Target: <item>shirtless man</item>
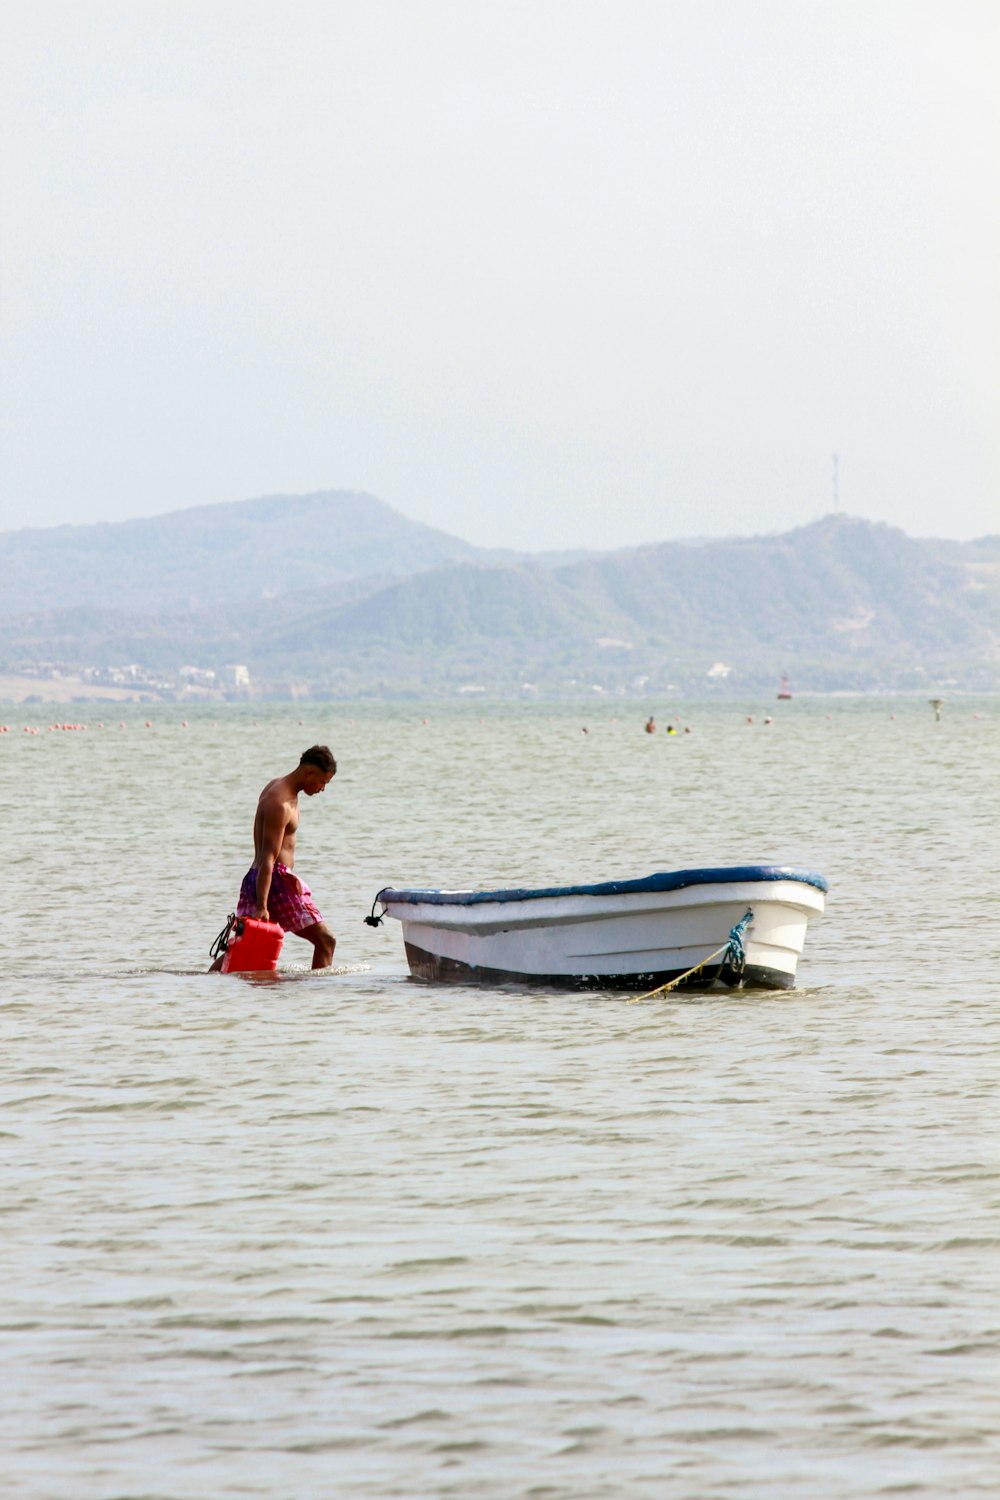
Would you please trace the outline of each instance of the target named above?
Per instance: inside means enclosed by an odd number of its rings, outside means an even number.
[[[336,940],[323,920],[307,886],[293,872],[296,836],[299,822],[298,794],[302,792],[311,797],[323,791],[336,773],[336,762],[328,747],[315,745],[303,752],[297,769],[268,783],[260,795],[254,822],[254,862],[242,883],[236,915],[274,922],[313,944],[313,970],[331,966]]]

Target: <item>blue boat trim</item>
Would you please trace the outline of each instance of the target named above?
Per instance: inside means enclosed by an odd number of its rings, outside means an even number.
[[[467,906],[488,903],[519,902],[542,898],[576,896],[599,896],[668,891],[696,885],[772,881],[794,881],[809,885],[823,892],[828,892],[828,883],[820,874],[788,866],[768,865],[753,865],[734,867],[707,868],[657,873],[640,879],[611,881],[596,884],[559,886],[538,889],[520,888],[479,891],[446,891],[439,889],[405,889],[385,888],[378,893],[375,901],[416,904]]]

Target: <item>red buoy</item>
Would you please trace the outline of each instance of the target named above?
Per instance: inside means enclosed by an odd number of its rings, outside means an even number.
[[[285,932],[279,924],[260,921],[248,917],[237,919],[220,968],[223,973],[276,971]]]

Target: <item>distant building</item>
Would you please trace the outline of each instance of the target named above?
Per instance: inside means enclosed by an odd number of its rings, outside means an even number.
[[[139,664],[133,663],[132,664],[112,665],[107,668],[107,675],[111,682],[117,685],[124,685],[136,682],[143,676],[143,671]]]
[[[226,664],[226,669],[227,673],[231,674],[231,682],[234,687],[250,687],[250,675],[247,666],[240,664]]]

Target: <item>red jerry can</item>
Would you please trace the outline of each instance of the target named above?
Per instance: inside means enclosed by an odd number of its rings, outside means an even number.
[[[280,925],[247,917],[237,919],[221,967],[222,973],[272,972],[276,970],[285,932]]]

